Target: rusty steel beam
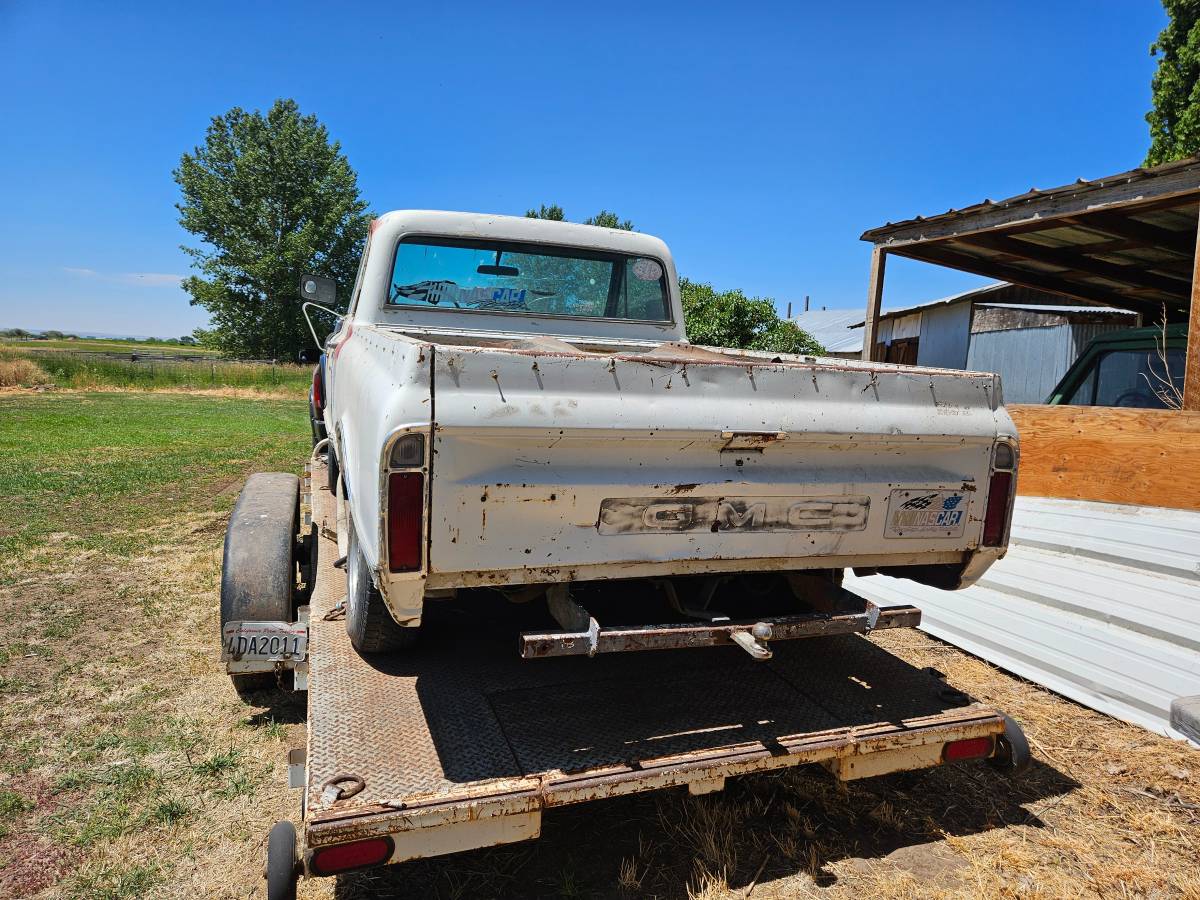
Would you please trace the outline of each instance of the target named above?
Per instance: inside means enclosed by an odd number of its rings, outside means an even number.
[[[912,606],[889,607],[870,607],[861,611],[833,615],[813,614],[719,623],[694,623],[600,628],[594,652],[587,632],[528,632],[520,634],[519,643],[520,656],[525,659],[633,651],[725,646],[733,646],[732,633],[749,632],[758,623],[770,625],[771,641],[866,632],[872,630],[918,626],[921,618],[920,610]],[[872,626],[871,619],[877,610],[877,618]]]

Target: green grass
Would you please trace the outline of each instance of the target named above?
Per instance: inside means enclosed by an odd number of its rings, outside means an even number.
[[[252,469],[298,471],[310,443],[306,402],[290,399],[248,399],[148,393],[49,394],[0,397],[0,495],[7,509],[0,527],[0,555],[6,556],[43,544],[56,535],[75,545],[133,552],[142,544],[134,533],[182,510],[204,510],[232,502],[236,489],[219,500],[212,495],[223,487],[235,488],[242,474]],[[69,630],[76,623],[63,620],[53,627]]]

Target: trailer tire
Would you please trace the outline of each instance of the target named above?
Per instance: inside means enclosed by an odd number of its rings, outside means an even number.
[[[256,473],[248,478],[233,509],[225,537],[222,570],[220,618],[222,630],[229,621],[294,621],[298,569],[297,536],[299,524],[299,478],[289,473]],[[230,675],[239,696],[272,687],[276,682],[274,672]]]
[[[1005,731],[996,738],[996,753],[987,761],[997,770],[1010,777],[1019,776],[1029,769],[1032,763],[1031,751],[1027,740],[1022,730],[1015,720],[1006,714],[1002,716],[1005,722]]]
[[[349,550],[347,556],[347,584],[346,629],[352,645],[360,654],[370,654],[392,652],[413,647],[417,640],[419,629],[401,626],[393,619],[382,596],[374,584],[365,559],[361,551],[352,522],[349,528]]]
[[[295,900],[296,896],[299,871],[296,849],[296,829],[290,821],[279,821],[272,828],[268,836],[266,862],[264,873],[267,883],[266,900]]]

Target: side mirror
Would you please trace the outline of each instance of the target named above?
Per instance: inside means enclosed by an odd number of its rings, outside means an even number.
[[[334,307],[336,300],[336,283],[333,279],[313,274],[304,274],[300,281],[300,295],[303,300],[316,303],[328,307]]]
[[[311,348],[302,348],[298,354],[298,362],[302,365],[313,365],[318,363],[322,354],[321,349]]]

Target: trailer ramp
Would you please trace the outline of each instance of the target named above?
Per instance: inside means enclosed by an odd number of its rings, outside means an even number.
[[[332,498],[323,488],[312,498],[321,532],[318,579],[311,601],[309,709],[303,846],[306,872],[314,849],[376,836],[388,839],[392,862],[537,837],[543,808],[674,786],[701,793],[722,788],[727,777],[814,762],[822,763],[843,780],[940,764],[945,743],[1003,733],[1004,717],[855,634],[775,643],[773,659],[759,663],[736,646],[589,657],[519,658],[518,639],[529,613],[509,603],[430,602],[417,650],[366,660],[353,649],[335,608],[345,595],[345,575],[331,565],[338,551],[329,536],[334,520]]]

